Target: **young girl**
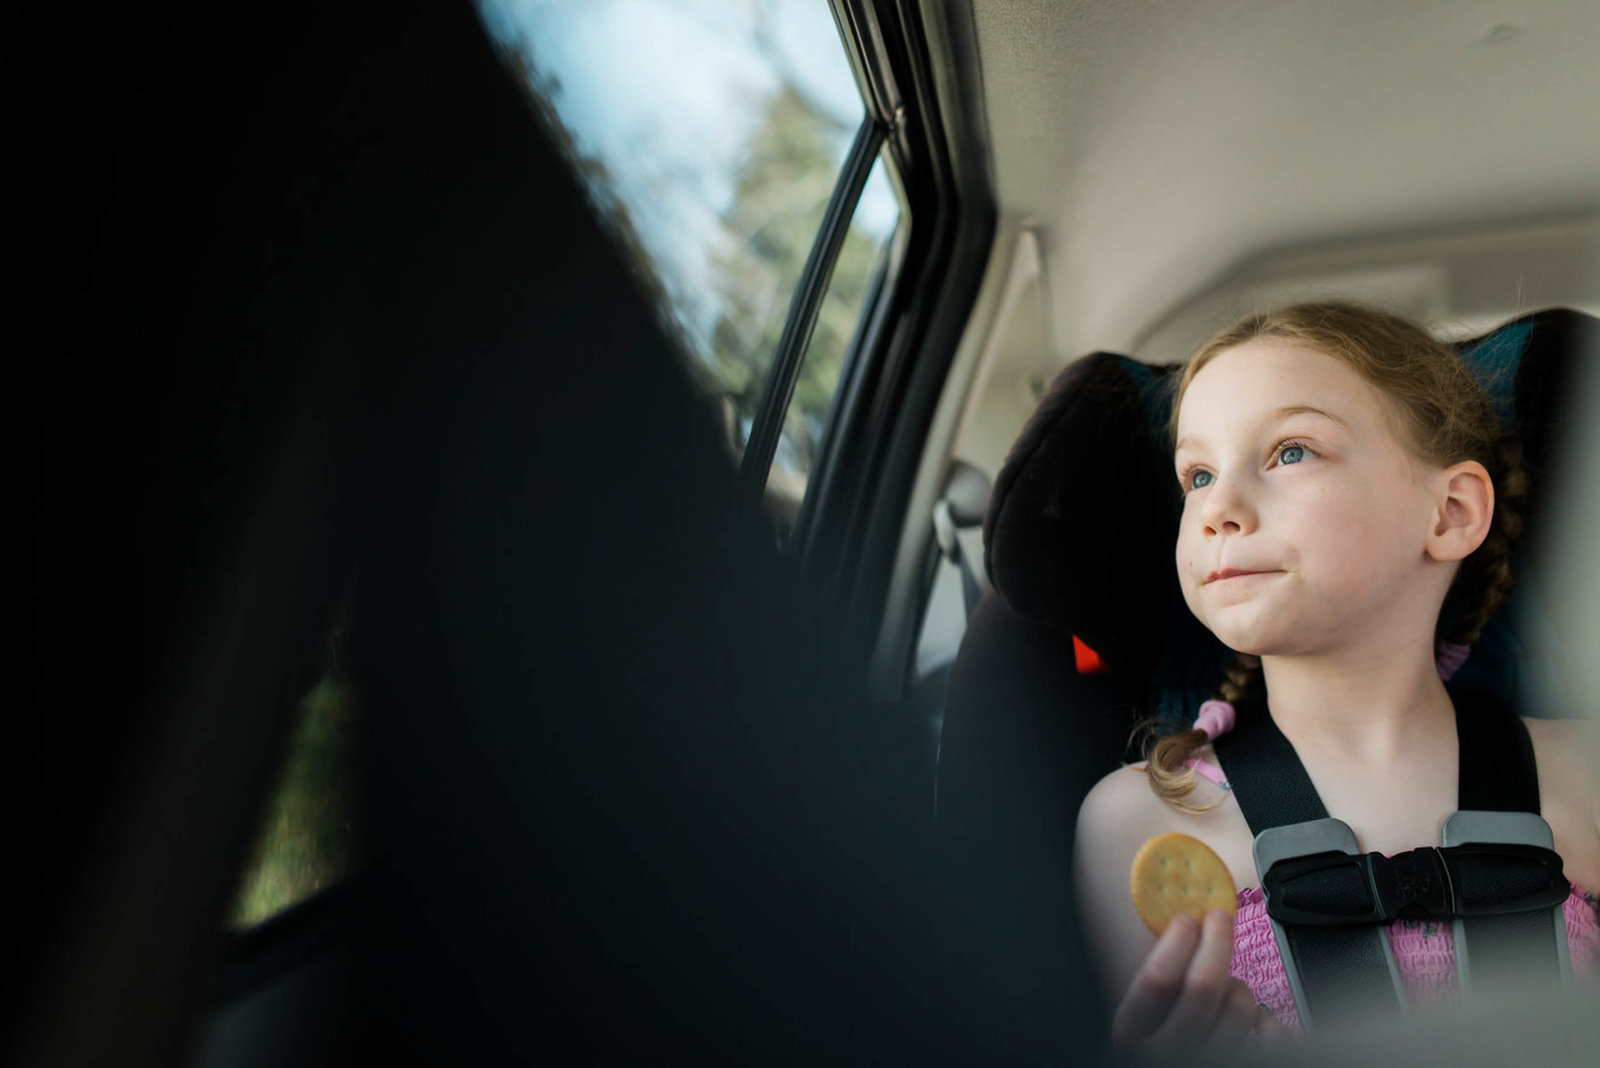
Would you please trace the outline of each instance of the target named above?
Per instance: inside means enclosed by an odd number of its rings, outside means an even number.
[[[1527,479],[1500,432],[1492,402],[1459,357],[1417,327],[1390,315],[1344,304],[1301,305],[1249,318],[1205,344],[1182,375],[1174,411],[1175,465],[1184,500],[1175,564],[1188,607],[1238,658],[1217,693],[1227,703],[1263,687],[1269,714],[1300,757],[1329,814],[1352,826],[1362,851],[1390,854],[1440,842],[1442,821],[1457,809],[1458,755],[1454,708],[1442,681],[1511,590],[1509,558],[1522,526],[1517,506]],[[1249,826],[1232,799],[1208,742],[1229,728],[1232,705],[1208,702],[1198,728],[1158,740],[1146,762],[1107,775],[1088,796],[1079,815],[1076,867],[1085,924],[1112,991],[1121,992],[1112,1035],[1121,1044],[1178,1050],[1298,1030],[1294,1005],[1262,899]],[[1594,972],[1600,941],[1591,889],[1600,889],[1600,798],[1571,721],[1527,719],[1538,770],[1541,807],[1574,888],[1564,908],[1574,976]],[[1236,921],[1214,909],[1200,925],[1180,917],[1157,940],[1145,929],[1129,901],[1128,868],[1143,841],[1170,830],[1198,837],[1222,858],[1240,889]],[[1452,1000],[1456,976],[1449,925],[1399,922],[1388,933],[1412,1004]],[[1447,600],[1454,627],[1437,648],[1434,641]]]

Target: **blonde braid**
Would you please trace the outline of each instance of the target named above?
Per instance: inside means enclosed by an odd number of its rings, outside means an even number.
[[[1198,729],[1186,730],[1156,738],[1153,722],[1145,732],[1154,741],[1148,742],[1146,772],[1152,791],[1179,810],[1196,813],[1207,811],[1222,803],[1224,797],[1205,805],[1193,805],[1187,799],[1196,786],[1196,772],[1183,764],[1212,740],[1205,732]],[[1216,698],[1234,705],[1253,688],[1261,676],[1261,659],[1257,656],[1238,652],[1216,691]]]
[[[1217,689],[1217,698],[1236,705],[1255,685],[1262,676],[1262,663],[1259,656],[1238,652]]]

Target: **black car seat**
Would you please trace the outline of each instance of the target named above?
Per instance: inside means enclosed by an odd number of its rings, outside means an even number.
[[[1174,369],[1101,351],[1075,361],[1059,373],[1014,445],[996,481],[985,523],[985,564],[992,588],[974,613],[950,678],[938,777],[938,821],[954,864],[991,881],[1003,900],[1029,901],[1039,954],[1063,956],[1082,950],[1076,934],[1070,863],[1077,810],[1088,789],[1122,760],[1134,758],[1129,735],[1146,716],[1186,725],[1217,683],[1231,654],[1198,624],[1184,605],[1171,560],[1180,504],[1165,434]],[[1564,714],[1560,680],[1539,651],[1553,641],[1526,565],[1537,560],[1553,440],[1560,431],[1559,406],[1584,355],[1600,358],[1600,320],[1564,308],[1528,314],[1457,347],[1492,392],[1502,419],[1521,439],[1530,480],[1526,539],[1518,558],[1523,581],[1454,679],[1461,688],[1489,691],[1528,715]]]

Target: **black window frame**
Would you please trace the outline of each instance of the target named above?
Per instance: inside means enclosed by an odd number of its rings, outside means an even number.
[[[924,4],[911,0],[832,0],[833,10],[862,86],[868,125],[878,126],[903,199],[894,259],[899,267],[876,279],[840,379],[817,462],[787,547],[828,607],[848,622],[837,634],[839,661],[854,675],[865,680],[882,624],[898,546],[925,441],[956,350],[978,293],[998,223],[975,31],[970,11],[956,5]],[[891,655],[914,655],[914,627],[909,640]],[[930,40],[939,42],[941,63],[936,68],[930,57]],[[797,299],[790,316],[816,314]]]
[[[758,494],[763,494],[806,353],[841,250],[863,191],[887,132],[884,124],[869,110],[857,130],[824,213],[817,238],[809,252],[765,381],[762,393],[741,458],[741,477]]]

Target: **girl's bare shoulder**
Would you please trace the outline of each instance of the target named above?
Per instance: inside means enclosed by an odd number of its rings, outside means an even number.
[[[1596,794],[1597,759],[1600,755],[1600,722],[1586,718],[1572,719],[1550,719],[1522,717],[1533,744],[1541,785],[1560,785],[1565,791],[1577,791],[1591,795]]]
[[[1085,931],[1110,990],[1124,990],[1154,941],[1139,919],[1129,896],[1129,871],[1136,852],[1144,840],[1166,829],[1162,824],[1168,806],[1152,792],[1142,763],[1121,767],[1102,778],[1087,795],[1079,811],[1075,845],[1075,878],[1078,894],[1078,906],[1085,921]]]
[[[1525,719],[1537,761],[1541,812],[1555,834],[1557,851],[1562,854],[1569,878],[1591,891],[1600,884],[1600,766],[1595,760],[1600,747],[1600,726],[1590,719]]]
[[[1102,778],[1088,794],[1080,811],[1080,833],[1086,824],[1097,828],[1104,824],[1122,835],[1131,836],[1143,833],[1144,837],[1170,830],[1189,830],[1196,814],[1183,812],[1156,794],[1146,773],[1146,762],[1141,761],[1120,767]],[[1225,792],[1207,780],[1197,777],[1189,801],[1200,806],[1208,806],[1226,797]],[[1215,762],[1210,747],[1206,746],[1195,753],[1200,760]]]
[[[1222,857],[1240,886],[1253,885],[1254,867],[1250,852],[1252,837],[1242,815],[1227,790],[1198,775],[1182,808],[1160,797],[1152,788],[1142,763],[1128,765],[1105,776],[1089,793],[1080,810],[1077,828],[1079,854],[1110,860],[1117,865],[1130,860],[1144,842],[1157,835],[1177,831],[1200,839]],[[1215,762],[1209,745],[1195,753],[1201,761]]]
[[[1533,744],[1541,785],[1541,793],[1553,787],[1569,797],[1578,796],[1594,801],[1600,798],[1600,763],[1600,721],[1591,718],[1561,719],[1522,718]]]
[[[1130,844],[1134,848],[1153,835],[1175,830],[1185,830],[1194,833],[1195,814],[1182,811],[1156,794],[1145,771],[1145,761],[1120,767],[1100,780],[1086,796],[1079,813],[1078,830],[1080,840],[1087,836],[1090,844],[1108,845],[1112,842]],[[1210,783],[1200,779],[1190,800],[1203,804],[1214,800],[1211,795],[1219,791]]]
[[[1172,831],[1182,831],[1202,839],[1228,861],[1228,856],[1219,849],[1219,829],[1227,818],[1225,807],[1202,813],[1185,812],[1159,797],[1152,789],[1143,762],[1122,767],[1103,777],[1087,795],[1078,814],[1075,867],[1080,909],[1086,921],[1086,932],[1112,990],[1124,990],[1155,940],[1139,918],[1130,898],[1129,874],[1134,857],[1147,839]],[[1205,804],[1221,793],[1212,783],[1201,780],[1189,801]]]
[[[1089,792],[1080,811],[1080,821],[1120,820],[1141,815],[1154,815],[1153,806],[1161,806],[1160,800],[1150,788],[1145,761],[1119,767],[1102,778]]]
[[[1078,814],[1076,846],[1079,857],[1093,857],[1098,864],[1108,864],[1112,870],[1124,872],[1138,848],[1147,838],[1170,829],[1174,809],[1153,793],[1142,763],[1121,766],[1100,780],[1085,797]]]
[[[1522,720],[1537,746],[1541,743],[1569,744],[1575,742],[1592,747],[1600,740],[1600,719],[1589,717],[1559,718],[1539,718],[1523,716]]]

